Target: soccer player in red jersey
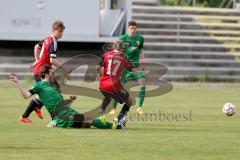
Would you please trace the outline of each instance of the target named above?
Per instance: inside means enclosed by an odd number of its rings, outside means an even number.
[[[99,84],[99,88],[104,97],[103,102],[102,100],[101,108],[99,112],[102,114],[105,110],[108,105],[111,101],[112,98],[121,104],[125,103],[124,104],[118,116],[118,121],[117,128],[125,128],[126,124],[126,113],[127,113],[134,102],[130,99],[129,94],[123,87],[121,81],[121,76],[124,69],[126,69],[132,71],[133,67],[130,62],[126,59],[123,53],[124,43],[120,41],[117,41],[113,46],[113,51],[107,52],[103,54],[100,61],[100,65],[98,69],[99,75],[100,75]]]
[[[41,41],[37,44],[35,45],[34,50],[35,62],[29,67],[33,68],[34,78],[36,82],[41,81],[41,79],[39,75],[40,71],[44,65],[48,65],[51,66],[53,65],[64,70],[67,72],[69,71],[61,65],[56,58],[57,56],[57,41],[62,37],[65,27],[63,22],[58,20],[53,23],[52,28],[52,34]],[[37,115],[40,119],[43,119],[41,111],[41,106],[42,108],[43,104],[39,98],[35,96],[29,104],[27,108],[20,118],[20,121],[24,123],[29,123],[33,122],[29,119],[29,115],[30,115],[32,111],[35,111]]]

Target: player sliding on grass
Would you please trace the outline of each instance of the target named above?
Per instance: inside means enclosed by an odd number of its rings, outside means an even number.
[[[129,110],[133,102],[130,98],[128,93],[123,87],[121,83],[121,76],[124,69],[130,70],[131,71],[133,67],[130,62],[126,59],[123,53],[124,47],[124,43],[120,41],[117,42],[113,44],[113,51],[107,52],[101,57],[100,66],[99,65],[98,70],[100,77],[99,84],[99,88],[102,93],[104,96],[104,98],[102,102],[101,107],[100,113],[104,113],[105,110],[108,105],[111,101],[111,99],[113,99],[121,104],[124,103],[124,104],[121,111],[118,116],[118,121],[117,128],[120,128],[125,127],[126,123],[126,114]]]
[[[34,78],[36,82],[41,81],[41,76],[40,78],[39,73],[41,69],[44,65],[49,65],[50,67],[53,63],[53,65],[59,68],[61,68],[67,72],[68,72],[67,69],[60,65],[56,58],[57,56],[57,41],[62,37],[65,27],[62,21],[55,21],[52,26],[52,34],[46,38],[42,41],[35,45],[34,49],[35,61],[31,66],[34,70]],[[20,118],[20,121],[24,123],[31,123],[32,121],[28,118],[32,111],[35,111],[39,118],[43,120],[42,114],[40,109],[44,105],[38,97],[36,97],[32,99],[27,108]]]
[[[108,129],[115,128],[116,125],[99,118],[92,120],[92,117],[81,114],[76,111],[68,106],[69,102],[70,103],[77,98],[73,96],[66,100],[64,100],[63,97],[55,85],[52,84],[52,82],[55,78],[54,79],[54,74],[50,71],[51,67],[49,66],[44,66],[41,70],[39,75],[42,79],[42,81],[40,81],[34,84],[32,88],[28,91],[23,88],[20,83],[16,76],[12,75],[10,76],[10,80],[16,84],[23,98],[26,99],[30,97],[35,94],[37,94],[46,108],[48,112],[51,116],[52,117],[52,121],[50,124],[51,127],[72,128],[89,128],[92,126],[99,128]]]

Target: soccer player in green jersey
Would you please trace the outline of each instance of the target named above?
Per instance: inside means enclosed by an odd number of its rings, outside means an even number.
[[[23,98],[26,99],[30,97],[35,94],[37,94],[40,98],[46,108],[52,119],[51,126],[51,127],[72,128],[89,128],[92,126],[103,129],[108,129],[115,128],[114,124],[106,121],[102,118],[97,118],[93,119],[92,116],[84,115],[76,111],[68,106],[68,104],[72,102],[77,97],[71,96],[70,99],[64,100],[63,97],[60,92],[55,86],[52,82],[55,78],[54,79],[54,74],[50,71],[51,67],[49,66],[43,66],[43,67],[40,72],[40,76],[43,80],[34,84],[32,88],[28,91],[24,89],[15,75],[10,75],[10,80],[15,83],[19,90]]]
[[[137,23],[134,21],[129,21],[128,24],[128,33],[123,35],[119,37],[120,40],[124,42],[125,47],[124,49],[124,53],[125,55],[134,67],[135,69],[139,68],[140,69],[136,72],[132,72],[125,70],[122,75],[122,82],[126,84],[128,80],[137,80],[139,83],[140,88],[139,89],[139,95],[137,103],[137,110],[138,114],[144,114],[142,106],[144,101],[145,93],[145,76],[143,71],[142,68],[144,68],[144,62],[143,64],[144,55],[143,53],[144,39],[142,35],[143,34],[137,33]],[[117,102],[114,102],[114,109],[109,113],[113,115],[116,111]]]

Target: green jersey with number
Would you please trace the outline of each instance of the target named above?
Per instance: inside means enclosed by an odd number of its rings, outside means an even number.
[[[31,89],[30,92],[32,94],[38,94],[41,100],[52,117],[57,123],[57,125],[58,127],[67,128],[72,126],[73,122],[68,119],[69,116],[74,116],[72,115],[78,114],[78,112],[69,107],[64,105],[63,100],[64,100],[62,95],[61,94],[54,85],[46,81],[40,81],[36,83],[35,83]]]
[[[132,64],[134,67],[138,67],[139,65],[139,58],[141,50],[142,48],[143,50],[144,40],[142,34],[139,33],[135,35],[136,36],[132,38],[127,34],[125,34],[119,37],[119,41],[120,40],[124,42],[125,48],[124,53],[125,55]]]

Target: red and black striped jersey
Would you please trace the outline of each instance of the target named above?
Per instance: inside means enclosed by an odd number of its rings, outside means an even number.
[[[50,35],[52,36],[49,36],[42,41],[41,41],[37,44],[41,47],[40,58],[40,59],[36,66],[34,68],[34,76],[39,76],[39,73],[41,69],[44,65],[48,65],[50,66],[52,65],[50,61],[50,58],[56,58],[57,56],[57,41],[54,37],[54,36]]]
[[[100,76],[99,84],[99,88],[107,92],[113,93],[118,91],[122,89],[121,78],[122,73],[124,69],[131,70],[133,67],[129,61],[125,58],[124,54],[123,54],[118,51],[114,50],[114,51],[104,53],[104,54],[101,58],[100,65],[102,68],[102,72]]]

